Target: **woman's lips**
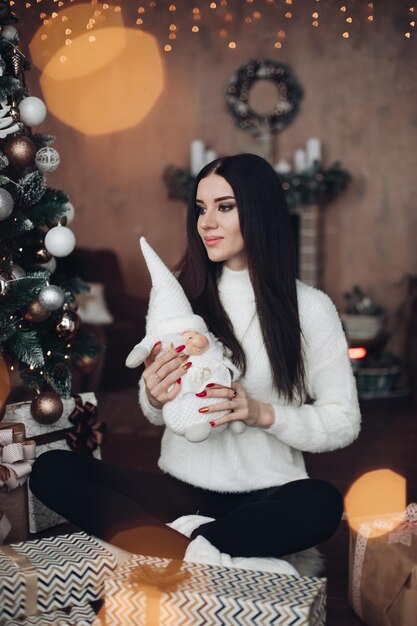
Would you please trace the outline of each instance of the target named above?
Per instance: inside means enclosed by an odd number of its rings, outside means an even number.
[[[210,246],[210,247],[215,245],[224,239],[222,238],[224,237],[209,237],[204,239],[206,246]]]

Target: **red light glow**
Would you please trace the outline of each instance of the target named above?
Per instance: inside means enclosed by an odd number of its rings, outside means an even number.
[[[357,360],[361,359],[365,357],[367,353],[366,349],[363,347],[357,347],[353,348],[349,348],[349,355],[350,359]]]

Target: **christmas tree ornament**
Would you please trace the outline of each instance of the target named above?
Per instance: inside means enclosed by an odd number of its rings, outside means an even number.
[[[75,246],[75,237],[72,231],[68,228],[64,226],[59,225],[54,227],[47,232],[45,238],[45,247],[54,257],[64,257],[70,254],[73,250]]]
[[[76,312],[69,310],[65,310],[59,318],[56,326],[56,330],[59,336],[65,340],[73,338],[77,332],[80,326],[81,321],[79,316]]]
[[[56,259],[48,253],[45,248],[45,252],[50,256],[49,260],[44,263],[38,268],[42,270],[43,271],[47,271],[51,273],[49,274],[52,274],[56,271],[57,265]]]
[[[2,170],[8,167],[9,163],[9,161],[7,157],[4,153],[0,152],[0,170]]]
[[[6,64],[3,58],[0,55],[0,76],[3,76],[6,69]]]
[[[20,121],[20,113],[18,108],[16,102],[13,101],[11,105],[10,104],[10,109],[9,114],[13,121],[16,122]]]
[[[33,127],[39,126],[45,119],[47,111],[45,104],[41,99],[33,96],[29,96],[21,100],[18,106],[21,120],[26,126]]]
[[[60,157],[58,151],[53,148],[49,147],[43,147],[37,151],[35,159],[35,163],[38,169],[42,172],[49,172],[53,171],[57,169],[60,163]]]
[[[11,267],[11,272],[15,280],[18,280],[25,277],[26,273],[24,269],[18,265],[14,263]]]
[[[22,55],[17,48],[15,48],[13,54],[12,52],[11,59],[13,68],[14,76],[18,78],[21,75],[23,67],[23,57]]]
[[[38,299],[42,306],[49,311],[54,311],[61,308],[65,301],[65,295],[63,291],[58,286],[54,285],[48,285],[39,291]]]
[[[36,146],[30,138],[23,136],[18,136],[12,138],[7,141],[3,148],[3,150],[11,165],[17,169],[23,169],[33,164],[36,156],[37,150]]]
[[[29,322],[36,324],[41,323],[48,319],[51,313],[42,305],[38,299],[35,299],[29,304],[27,309],[23,314],[24,319]]]
[[[5,102],[0,102],[0,139],[4,139],[8,136],[20,131],[22,125],[15,118],[15,112],[11,105],[9,105]]]
[[[11,42],[17,42],[19,41],[18,32],[16,28],[12,25],[8,25],[4,26],[1,35],[3,38]],[[1,14],[0,17],[1,19]]]
[[[96,367],[98,363],[98,356],[83,355],[81,357],[73,359],[73,364],[77,370],[84,374],[88,374],[92,372]]]
[[[34,251],[34,257],[36,261],[43,264],[44,265],[50,261],[52,256],[47,249],[43,246],[38,249],[38,250]]]
[[[0,221],[7,219],[11,214],[13,210],[14,205],[14,201],[12,196],[6,189],[0,188]]]
[[[69,224],[72,222],[75,216],[75,211],[74,207],[72,203],[68,201],[64,206],[65,210],[65,214],[64,216],[68,222],[65,223]]]
[[[59,395],[53,391],[41,392],[34,397],[31,403],[31,413],[33,417],[38,423],[46,425],[52,424],[59,420],[63,412],[63,403]]]
[[[9,290],[10,285],[10,281],[11,281],[13,277],[11,273],[9,272],[5,272],[3,271],[0,275],[0,297],[2,297],[6,295]]]

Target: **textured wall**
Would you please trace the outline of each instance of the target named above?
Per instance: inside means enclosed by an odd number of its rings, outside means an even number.
[[[404,11],[388,2],[378,2],[379,9],[373,26],[364,20],[366,2],[355,3],[353,36],[348,40],[342,39],[343,19],[330,0],[293,4],[293,20],[275,22],[264,17],[256,28],[244,27],[236,31],[237,48],[230,51],[218,37],[203,31],[195,37],[182,33],[175,51],[165,55],[165,91],[147,118],[134,129],[102,137],[90,138],[70,129],[49,114],[42,130],[56,135],[62,162],[60,169],[49,177],[49,183],[68,192],[77,212],[73,226],[79,245],[91,247],[112,247],[119,253],[129,290],[133,293],[146,294],[149,286],[146,270],[138,252],[137,235],[144,233],[169,265],[177,261],[183,249],[185,208],[180,202],[169,201],[161,176],[166,164],[188,165],[189,144],[194,137],[202,138],[219,153],[234,153],[251,147],[251,138],[236,128],[225,107],[223,92],[233,71],[254,56],[281,60],[292,67],[305,91],[301,112],[293,123],[276,139],[275,156],[291,158],[294,150],[303,146],[307,137],[316,136],[323,141],[325,165],[338,160],[352,173],[353,181],[348,190],[325,209],[325,289],[341,308],[343,300],[342,293],[358,282],[380,303],[395,311],[404,296],[404,290],[400,283],[404,273],[417,273],[416,225],[417,170],[416,137],[417,66],[416,39],[404,39]],[[19,12],[21,38],[29,39],[39,22],[33,9]],[[284,26],[288,32],[282,50],[273,49],[274,32]],[[125,3],[126,24],[133,26],[137,15],[136,3]],[[36,69],[26,75],[33,95],[41,95]],[[310,28],[311,13],[319,4],[322,18],[319,29]],[[166,19],[155,20],[153,27],[166,30]],[[179,26],[187,20],[178,10],[176,19]],[[132,58],[132,68],[145,60]]]

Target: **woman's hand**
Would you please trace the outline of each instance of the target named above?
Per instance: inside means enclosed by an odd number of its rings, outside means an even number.
[[[227,414],[210,422],[211,426],[213,427],[239,420],[252,427],[268,428],[275,422],[275,416],[273,408],[271,404],[263,403],[252,398],[240,384],[234,383],[231,388],[218,385],[209,385],[204,392],[197,394],[200,397],[213,397],[226,399],[224,402],[200,408],[198,412],[206,414],[214,413],[218,411],[230,411]]]
[[[144,381],[147,396],[151,405],[157,409],[161,409],[165,403],[175,398],[178,394],[181,388],[181,378],[192,364],[188,361],[189,355],[182,353],[186,345],[181,345],[175,348],[170,348],[160,357],[156,358],[161,350],[161,342],[157,342],[154,346],[148,357],[145,361],[145,368],[142,375]]]

